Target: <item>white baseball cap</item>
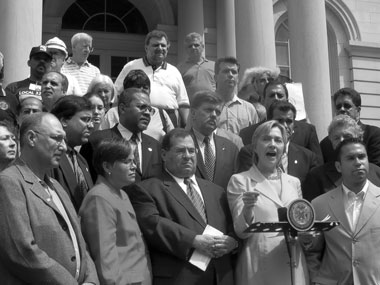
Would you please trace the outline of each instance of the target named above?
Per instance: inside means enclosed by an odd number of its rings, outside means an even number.
[[[65,43],[60,39],[58,37],[54,37],[54,38],[48,40],[45,45],[48,49],[57,49],[63,51],[65,54],[67,58],[68,55],[67,48]]]

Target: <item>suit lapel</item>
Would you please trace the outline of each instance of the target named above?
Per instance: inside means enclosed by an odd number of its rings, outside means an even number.
[[[82,170],[82,172],[83,174],[89,189],[91,189],[93,186],[93,182],[91,176],[89,172],[88,166],[85,161],[85,160],[81,154],[77,153],[77,158],[79,166]]]
[[[227,156],[226,155],[226,148],[225,144],[221,141],[217,135],[214,135],[215,148],[216,152],[215,155],[216,161],[215,159],[215,164],[214,181],[216,181],[216,176],[219,172],[220,173],[224,175],[223,169],[224,165],[229,164],[235,163],[235,161],[226,161]]]
[[[178,203],[182,205],[186,210],[200,225],[204,227],[206,225],[205,224],[202,218],[196,209],[193,205],[191,201],[186,194],[181,188],[175,180],[168,174],[165,175],[163,182],[166,187],[167,187],[167,191],[176,199]]]
[[[193,130],[193,129],[190,130],[196,148],[197,162],[197,169],[199,173],[201,178],[206,179],[207,179],[207,175],[206,170],[204,163],[203,157],[198,143],[197,139]]]
[[[371,217],[373,216],[380,205],[380,199],[379,201],[380,193],[380,189],[376,187],[370,183],[369,186],[368,190],[366,194],[358,220],[356,227],[355,234],[356,235],[359,233],[368,222]]]
[[[143,168],[142,171],[138,170],[140,171],[140,175],[142,175],[142,173],[146,173],[150,162],[151,160],[153,149],[150,141],[145,137],[148,136],[142,133],[141,135],[142,141],[142,164]]]
[[[351,227],[349,222],[344,208],[343,195],[343,191],[342,186],[339,186],[339,187],[329,193],[330,194],[330,198],[328,202],[331,211],[334,215],[335,220],[339,221],[341,225],[345,230],[345,231],[351,235],[352,233]]]
[[[61,169],[63,176],[65,179],[72,197],[74,198],[78,206],[79,204],[80,206],[80,199],[76,190],[78,185],[76,177],[71,165],[66,154],[63,154],[61,158],[59,168]]]
[[[289,143],[288,154],[287,152],[288,158],[288,169],[287,173],[291,174],[292,173],[297,173],[296,168],[298,165],[297,157],[297,153],[294,148],[292,143]],[[297,161],[297,164],[294,162]]]

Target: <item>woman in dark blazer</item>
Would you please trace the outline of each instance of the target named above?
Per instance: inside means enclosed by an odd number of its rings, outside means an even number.
[[[112,284],[118,284],[122,285],[131,284],[151,285],[150,263],[149,256],[137,222],[134,210],[127,195],[121,188],[134,182],[136,166],[134,162],[133,151],[130,145],[126,140],[104,140],[95,150],[93,162],[98,178],[95,186],[89,191],[84,200],[79,212],[83,234],[88,245],[90,253],[95,263],[101,285]]]

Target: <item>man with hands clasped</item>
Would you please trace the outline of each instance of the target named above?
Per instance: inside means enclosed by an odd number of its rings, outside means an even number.
[[[230,253],[239,245],[233,236],[232,223],[225,192],[221,187],[209,181],[201,179],[195,177],[197,158],[194,142],[189,132],[182,129],[174,129],[164,136],[161,148],[161,155],[164,162],[165,170],[161,177],[148,179],[128,187],[127,191],[135,210],[139,224],[147,243],[151,258],[153,277],[153,284],[158,285],[163,284],[167,285],[174,284],[188,285],[197,284],[213,284],[228,285],[233,284],[233,277]],[[193,256],[198,253],[206,258],[210,258],[210,263],[204,265],[204,270],[194,265]]]

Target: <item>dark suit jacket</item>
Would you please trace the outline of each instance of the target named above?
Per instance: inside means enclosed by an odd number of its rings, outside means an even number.
[[[216,156],[215,166],[214,179],[212,182],[222,187],[226,190],[230,177],[237,172],[238,168],[237,159],[239,150],[232,142],[224,138],[214,134],[214,138],[216,153],[215,158]],[[199,149],[196,138],[193,132],[191,132],[197,149],[197,167],[195,175],[203,179],[207,179],[206,169],[205,166],[201,151]]]
[[[380,166],[380,128],[370,125],[362,124],[359,120],[359,124],[362,128],[364,132],[363,136],[363,140],[365,144],[367,151],[369,162]],[[328,137],[325,137],[320,143],[321,148],[323,156],[324,162],[334,161],[335,157],[334,150],[331,142]]]
[[[143,168],[141,173],[141,171],[136,169],[136,182],[152,177],[156,177],[159,176],[162,170],[162,164],[161,159],[159,142],[153,138],[143,133],[142,134],[142,157],[141,159]],[[116,125],[113,128],[94,132],[89,138],[89,142],[82,146],[80,153],[84,156],[90,166],[90,173],[95,181],[97,176],[92,164],[93,152],[95,148],[103,139],[112,138],[122,138],[122,136]]]
[[[67,156],[63,154],[60,161],[59,167],[52,170],[51,176],[55,179],[61,184],[68,194],[77,212],[78,212],[84,198],[84,196],[79,189],[75,173]],[[90,174],[89,169],[87,162],[83,156],[78,153],[77,158],[78,164],[82,171],[87,184],[89,188],[93,187],[93,181]]]
[[[334,162],[331,161],[317,167],[310,171],[306,178],[302,189],[304,198],[310,201],[319,196],[337,187],[342,184],[341,174],[336,169]],[[380,167],[374,164],[370,163],[369,166],[368,180],[372,182],[376,186],[380,187]]]
[[[164,172],[161,179],[153,178],[128,186],[127,191],[135,210],[140,227],[147,242],[151,257],[154,285],[178,285],[207,284],[202,282],[207,275],[216,274],[216,284],[228,285],[233,284],[232,268],[229,254],[217,259],[212,259],[206,271],[202,271],[188,262],[193,251],[192,244],[195,236],[203,233],[206,225],[186,194],[169,174]],[[232,230],[232,222],[225,191],[220,187],[211,182],[196,178],[203,195],[208,224],[227,234]]]
[[[0,226],[1,230],[0,241],[0,281],[1,285],[38,284],[47,284],[76,285],[85,282],[91,282],[99,284],[94,264],[86,250],[86,245],[82,236],[76,213],[65,190],[53,179],[46,178],[45,182],[56,191],[67,213],[78,241],[81,261],[79,280],[75,280],[76,263],[74,250],[67,224],[47,192],[39,182],[37,177],[21,160],[17,160],[14,165],[3,171],[0,175]]]
[[[308,149],[316,154],[319,163],[322,164],[323,162],[322,154],[317,135],[314,125],[310,124],[300,121],[294,121],[294,132],[290,140],[291,142]],[[262,123],[255,124],[241,130],[240,135],[242,138],[244,145],[251,144],[253,134],[256,129]]]
[[[290,141],[288,149],[288,174],[298,178],[302,185],[306,177],[310,170],[319,165],[320,165],[318,160],[315,154],[309,150],[291,142]],[[252,149],[252,145],[245,145],[240,151],[238,156],[239,166],[239,172],[247,171],[251,167],[253,163],[252,159],[253,155]]]

